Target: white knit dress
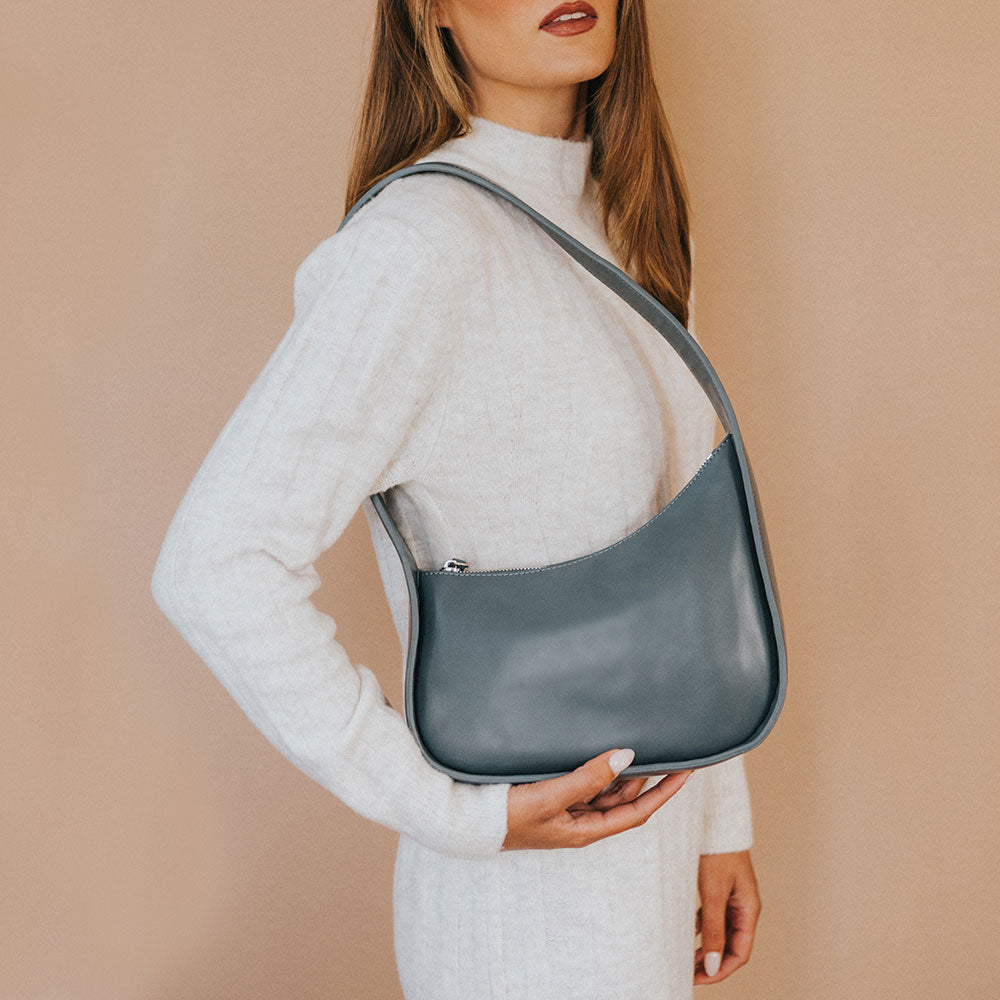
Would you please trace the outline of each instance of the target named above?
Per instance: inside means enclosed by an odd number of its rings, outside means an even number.
[[[461,555],[475,570],[542,565],[594,552],[634,530],[672,499],[713,448],[716,426],[712,406],[663,337],[510,203],[460,178],[426,173],[395,180],[310,253],[295,272],[293,322],[221,432],[191,483],[169,527],[151,582],[156,603],[253,722],[281,753],[355,811],[400,833],[393,894],[396,960],[405,1000],[683,1000],[692,996],[698,854],[748,849],[752,841],[750,804],[742,756],[699,770],[645,825],[578,849],[504,851],[508,785],[456,782],[430,765],[368,666],[352,663],[335,636],[336,624],[308,599],[321,583],[313,564],[340,536],[360,507],[367,517],[390,608],[405,652],[408,609],[402,568],[367,496],[387,489],[391,512],[421,569]],[[472,133],[449,141],[424,158],[455,161],[487,175],[616,264],[602,232],[589,162],[591,143],[538,136],[475,116]]]

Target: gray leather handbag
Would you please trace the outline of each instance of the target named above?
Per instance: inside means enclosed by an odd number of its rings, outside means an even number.
[[[731,404],[719,379],[698,343],[664,306],[621,270],[487,177],[454,163],[430,161],[402,167],[381,179],[360,197],[340,225],[393,180],[415,172],[444,172],[471,181],[520,207],[562,248],[644,317],[681,357],[715,407],[726,435],[682,490],[650,520],[609,546],[577,558],[538,567],[476,571],[456,557],[439,569],[420,569],[378,492],[370,498],[401,560],[409,594],[409,629],[405,684],[405,718],[425,758],[436,768],[464,782],[530,782],[564,774],[610,748],[632,747],[636,754],[624,776],[655,775],[714,764],[757,746],[773,728],[786,694],[786,656],[778,595],[756,486]]]

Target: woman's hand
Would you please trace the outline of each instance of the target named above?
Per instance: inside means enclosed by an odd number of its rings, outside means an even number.
[[[701,903],[697,912],[695,930],[701,932],[702,943],[695,953],[694,985],[719,982],[748,961],[761,905],[749,850],[744,851],[701,855],[699,862],[698,887]],[[704,957],[714,952],[721,957],[721,966],[705,963]],[[707,974],[713,967],[717,969],[714,975]]]
[[[615,780],[619,772],[634,759],[634,754],[613,770],[609,762],[615,751],[610,750],[586,762],[567,774],[539,781],[512,785],[508,792],[508,831],[500,850],[582,847],[598,840],[641,825],[683,785],[694,771],[671,772],[639,796],[638,792],[649,775]]]

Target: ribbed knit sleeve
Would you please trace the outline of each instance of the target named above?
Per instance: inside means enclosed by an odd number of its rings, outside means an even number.
[[[744,765],[744,755],[741,754],[704,769],[705,790],[702,834],[700,854],[706,854],[748,850],[752,845],[753,837],[751,808],[748,785]]]
[[[700,854],[706,854],[748,850],[752,845],[752,812],[743,754],[704,769],[704,808]],[[695,293],[693,283],[688,303],[689,309],[688,329],[694,339],[698,339],[695,327]],[[691,240],[692,264],[694,259],[694,244]]]
[[[351,660],[335,637],[336,623],[309,600],[321,583],[313,562],[339,538],[367,495],[407,479],[433,444],[436,423],[426,418],[433,398],[447,388],[454,326],[447,321],[447,299],[456,279],[416,226],[376,214],[368,205],[340,231],[322,242],[302,263],[295,274],[295,309],[291,325],[223,428],[186,491],[167,532],[152,577],[152,594],[159,607],[259,730],[291,762],[358,813],[446,855],[483,859],[499,853],[507,828],[507,784],[471,784],[455,781],[426,762],[402,715],[389,705],[372,670]]]

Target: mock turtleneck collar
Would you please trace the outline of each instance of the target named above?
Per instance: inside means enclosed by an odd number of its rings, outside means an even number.
[[[593,178],[589,175],[592,136],[588,133],[582,141],[540,135],[513,128],[473,114],[470,120],[472,128],[467,134],[449,139],[421,159],[455,162],[484,174],[556,222],[589,215],[587,201],[592,193]]]

